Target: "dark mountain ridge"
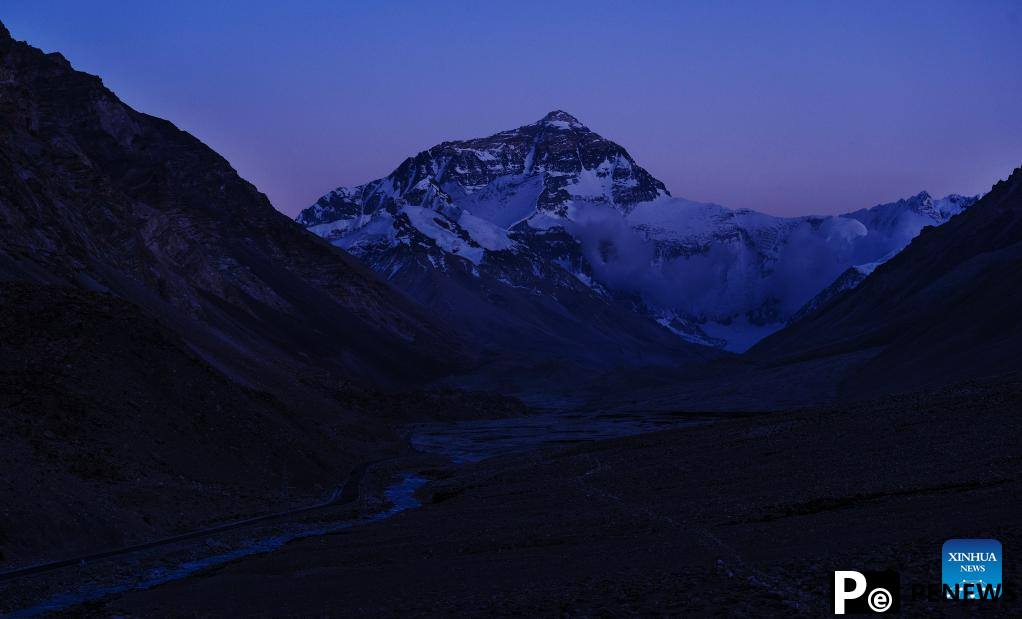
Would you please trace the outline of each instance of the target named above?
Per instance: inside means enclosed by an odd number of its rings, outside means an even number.
[[[273,208],[263,194],[239,177],[224,159],[170,123],[135,111],[121,103],[96,77],[76,72],[60,54],[47,54],[11,39],[5,31],[0,38],[0,144],[3,153],[0,162],[0,276],[109,290],[180,326],[190,343],[222,365],[239,356],[256,365],[260,358],[287,357],[300,348],[303,357],[358,377],[373,380],[414,380],[436,375],[456,364],[460,354],[453,339],[375,276],[340,251],[306,233]]]
[[[995,185],[979,202],[939,227],[927,228],[894,258],[878,267],[854,289],[846,290],[750,350],[750,358],[787,362],[820,359],[849,353],[873,351],[872,357],[843,380],[841,391],[846,395],[920,389],[980,376],[1004,374],[1022,369],[1022,319],[1022,184],[1022,167]]]
[[[472,365],[472,355],[452,334],[358,262],[281,215],[220,156],[173,124],[128,108],[94,76],[75,71],[65,57],[16,42],[0,24],[0,462],[8,473],[0,484],[0,564],[7,566],[125,545],[215,522],[317,500],[340,484],[357,464],[405,449],[394,427],[402,420],[473,414],[506,414],[505,401],[448,393],[408,391]]]

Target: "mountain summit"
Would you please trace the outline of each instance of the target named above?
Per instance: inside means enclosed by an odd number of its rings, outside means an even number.
[[[548,126],[557,126],[567,128],[585,128],[577,118],[562,110],[554,110],[542,118],[538,124],[544,124]]]
[[[577,124],[580,124],[577,118],[566,112],[558,109],[550,112],[541,119],[541,122],[547,122],[560,121]]]
[[[580,202],[606,203],[626,211],[636,204],[669,195],[665,186],[636,164],[624,148],[592,132],[571,115],[557,109],[538,122],[483,138],[443,143],[406,160],[388,177],[359,187],[338,189],[326,195],[299,215],[298,222],[310,226],[359,218],[389,207],[395,200],[417,205],[427,200],[435,209],[443,204],[452,203],[478,217],[492,221],[505,229],[533,214],[565,218],[573,205]]]

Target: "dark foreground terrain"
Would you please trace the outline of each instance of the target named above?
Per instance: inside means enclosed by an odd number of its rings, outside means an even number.
[[[709,426],[508,456],[447,472],[420,492],[427,505],[374,525],[292,544],[274,553],[245,560],[149,591],[133,593],[75,613],[136,616],[386,616],[444,615],[599,616],[659,615],[726,616],[828,615],[828,587],[831,569],[896,570],[901,574],[902,614],[923,615],[963,612],[949,602],[911,602],[911,583],[939,583],[942,543],[949,538],[996,538],[1003,544],[1005,581],[1018,581],[1022,476],[1018,410],[1022,409],[1022,381],[1014,377],[991,382],[969,383],[924,396],[903,396],[859,405],[736,418]],[[1021,601],[988,603],[984,617],[1020,613]]]
[[[0,281],[0,496],[0,571],[115,549],[251,517],[309,505],[336,489],[363,463],[407,451],[394,427],[406,421],[437,417],[519,415],[524,407],[499,397],[444,391],[381,391],[372,387],[340,383],[329,400],[317,395],[317,384],[327,380],[314,374],[303,376],[310,395],[285,401],[270,393],[236,384],[197,355],[183,340],[134,305],[111,295],[62,287]],[[0,590],[0,617],[10,607]]]

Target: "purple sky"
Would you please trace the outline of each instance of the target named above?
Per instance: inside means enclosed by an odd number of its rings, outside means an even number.
[[[223,154],[281,210],[292,215],[335,186],[359,184],[388,174],[406,157],[444,140],[483,136],[537,120],[552,109],[564,108],[600,134],[620,143],[677,196],[788,215],[847,211],[927,190],[935,194],[981,192],[1022,163],[1022,4],[1013,1],[947,2],[784,2],[768,9],[760,2],[380,2],[144,1],[106,2],[3,0],[0,16],[14,35],[48,51],[62,51],[78,69],[101,75],[108,86],[137,109],[172,120]]]

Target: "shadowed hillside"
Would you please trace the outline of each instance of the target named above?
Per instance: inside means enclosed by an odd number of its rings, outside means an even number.
[[[843,294],[756,346],[751,352],[752,358],[788,362],[824,358],[851,353],[872,351],[876,355],[845,377],[840,392],[850,396],[866,393],[907,391],[944,384],[966,378],[1001,374],[1022,369],[1022,321],[1018,320],[1022,312],[1022,167],[971,207],[940,227],[926,229],[904,251],[872,273],[860,286]]]
[[[0,487],[0,502],[7,507],[0,525],[0,564],[15,564],[108,548],[207,523],[317,499],[340,484],[354,465],[402,449],[392,425],[397,419],[501,413],[501,400],[467,404],[467,397],[379,392],[374,383],[407,389],[466,366],[468,356],[453,338],[367,269],[280,214],[221,157],[173,124],[129,109],[95,77],[75,71],[64,58],[13,40],[0,24],[0,457],[7,475]]]

